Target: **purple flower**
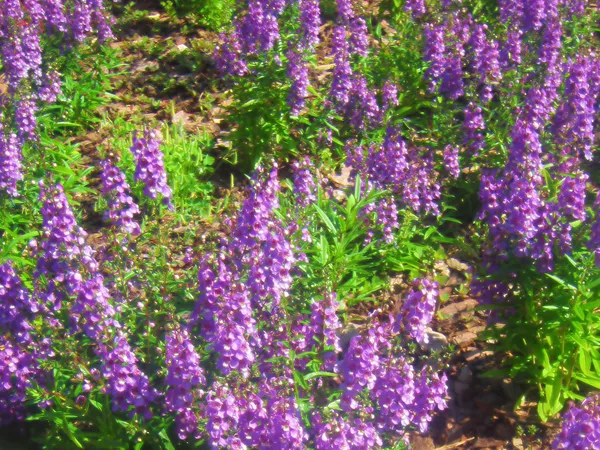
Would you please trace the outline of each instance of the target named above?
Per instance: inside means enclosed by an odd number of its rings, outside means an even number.
[[[33,328],[31,323],[35,316],[39,311],[39,306],[31,296],[29,292],[23,285],[19,277],[10,262],[0,265],[0,334],[7,332],[15,342],[22,345],[32,343],[32,337],[30,333]]]
[[[335,104],[344,106],[348,104],[350,100],[350,92],[353,86],[352,79],[352,70],[349,61],[349,56],[348,43],[346,39],[346,28],[343,26],[336,26],[333,32],[332,43],[332,50],[335,66],[333,70],[333,78],[330,91],[330,96]]]
[[[437,282],[423,278],[413,280],[413,286],[410,292],[406,296],[402,308],[401,318],[397,322],[402,322],[409,335],[421,344],[428,343],[428,337],[425,333],[425,327],[432,321],[439,296],[439,290]]]
[[[390,190],[399,196],[404,204],[417,212],[439,214],[439,208],[437,202],[440,197],[440,186],[437,182],[438,175],[434,168],[432,152],[426,152],[416,148],[409,148],[402,138],[398,129],[390,126],[387,130],[383,145],[378,150],[373,144],[365,157],[363,147],[348,148],[347,164],[351,165],[356,173],[358,173],[375,187],[384,190]]]
[[[238,32],[234,31],[230,36],[221,35],[221,39],[223,40],[223,44],[215,46],[214,56],[217,66],[217,67],[221,73],[233,76],[244,76],[248,71],[247,65],[243,59],[241,59],[242,51],[242,46]]]
[[[114,318],[116,312],[111,303],[111,298],[108,290],[104,284],[104,278],[99,274],[95,274],[90,279],[86,280],[82,288],[79,292],[71,310],[71,318],[82,331],[91,339],[98,343],[106,340],[112,331],[121,329],[120,325]]]
[[[240,405],[244,400],[238,399],[227,385],[216,381],[208,393],[207,398],[206,412],[207,420],[206,429],[210,442],[214,448],[238,448],[243,449],[247,448],[238,438],[234,437],[236,433],[242,412]],[[246,396],[247,403],[254,403],[252,397]],[[256,406],[262,406],[260,403]]]
[[[17,134],[21,145],[27,141],[33,141],[37,140],[36,128],[37,122],[35,115],[37,111],[37,106],[33,98],[34,97],[26,97],[19,100],[16,106],[15,113],[15,121],[17,129]]]
[[[525,5],[523,0],[499,0],[499,8],[501,21],[505,23],[509,22],[513,25],[515,29],[521,29],[523,24],[522,24],[524,12]]]
[[[512,28],[507,31],[506,40],[502,49],[501,54],[502,65],[507,66],[511,63],[515,65],[520,65],[522,61],[522,37],[523,33],[521,29]]]
[[[592,69],[595,65],[588,57],[580,57],[575,61],[569,61],[567,68],[569,75],[565,83],[565,100],[557,112],[554,121],[554,129],[558,136],[558,140],[562,147],[562,156],[577,156],[580,150],[586,160],[592,160],[592,148],[594,141],[594,104],[598,94],[598,88],[590,85]]]
[[[460,176],[459,157],[459,148],[456,146],[447,145],[444,150],[444,164],[447,171],[452,177],[456,179]]]
[[[397,106],[399,105],[398,94],[398,90],[396,85],[389,81],[387,81],[384,85],[382,90],[383,110],[389,109],[392,105]]]
[[[574,173],[569,176],[563,178],[558,196],[558,205],[561,209],[564,216],[568,217],[571,221],[578,220],[585,221],[586,217],[585,207],[586,187],[586,183],[588,179],[588,175],[582,172]]]
[[[94,258],[92,249],[84,243],[86,234],[77,224],[61,184],[47,189],[40,182],[40,199],[43,204],[41,211],[43,221],[42,225],[43,237],[36,251],[37,261],[35,276],[39,283],[42,276],[46,279],[46,288],[38,288],[38,294],[43,302],[48,305],[50,309],[55,311],[61,309],[61,303],[64,298],[63,286],[69,296],[79,293],[83,286],[82,270],[94,274],[98,268],[98,264]]]
[[[567,412],[563,416],[563,420],[561,432],[555,438],[552,445],[553,449],[558,450],[595,450],[600,449],[600,408],[598,396],[591,396],[582,401],[578,407],[572,402]]]
[[[171,200],[172,192],[167,182],[167,175],[164,166],[163,160],[164,156],[160,149],[160,142],[156,131],[148,130],[144,130],[144,138],[139,138],[134,134],[131,150],[136,160],[136,168],[134,176],[135,181],[141,181],[144,185],[144,194],[149,198],[154,200],[157,199],[159,194],[163,196],[163,202],[170,210],[174,210]]]
[[[346,419],[336,411],[331,411],[328,415],[329,417],[325,418],[318,412],[314,414],[311,421],[312,425],[315,445],[315,450],[362,449],[372,449],[381,448],[383,444],[382,438],[374,427],[372,423],[366,422],[358,418],[352,419]]]
[[[22,166],[22,157],[21,148],[18,141],[17,135],[6,129],[3,122],[3,117],[0,113],[0,190],[5,191],[9,196],[16,197],[19,195],[17,189],[17,183],[23,179]]]
[[[34,355],[13,343],[2,334],[0,334],[0,425],[8,424],[15,421],[23,421],[26,417],[26,412],[25,405],[27,388],[31,387],[31,383],[38,375],[39,367]]]
[[[356,336],[351,339],[348,349],[345,351],[343,360],[340,363],[340,370],[344,380],[342,385],[343,391],[340,403],[341,408],[345,411],[357,410],[360,406],[357,396],[365,389],[372,390],[375,386],[381,365],[380,359],[378,353],[377,342],[373,333],[371,330],[367,336]]]
[[[302,54],[292,51],[288,51],[288,59],[287,76],[292,82],[292,86],[288,98],[288,103],[291,108],[291,114],[296,117],[305,105],[305,99],[308,95],[308,88],[309,84],[308,73],[308,69],[302,58]]]
[[[342,328],[342,324],[337,314],[337,310],[339,303],[337,302],[335,293],[328,293],[322,301],[314,301],[311,305],[311,315],[309,328],[306,335],[306,347],[310,348],[317,342],[322,343],[324,347],[331,347],[326,352],[325,358],[326,362],[325,370],[334,371],[336,359],[335,354],[341,350],[339,339],[337,332]]]
[[[489,40],[486,35],[487,25],[476,24],[473,29],[469,43],[471,54],[471,64],[473,72],[478,76],[478,82],[482,90],[481,95],[481,100],[485,103],[491,100],[492,95],[490,83],[499,81],[502,77],[499,60],[500,56],[498,42],[493,40]]]
[[[191,434],[196,440],[200,439],[198,402],[202,399],[204,392],[201,387],[206,383],[203,370],[200,365],[200,357],[194,347],[186,330],[176,330],[167,335],[166,358],[168,373],[165,383],[167,387],[165,395],[165,401],[167,410],[174,414],[178,437],[185,441]]]
[[[426,13],[426,9],[424,0],[406,0],[404,6],[404,10],[407,12],[412,14],[413,18],[417,18],[421,17]]]
[[[102,193],[107,198],[108,206],[108,210],[105,214],[105,219],[107,219],[118,229],[122,227],[126,232],[132,235],[137,235],[141,233],[139,225],[134,219],[135,215],[139,214],[139,208],[130,195],[130,187],[126,181],[125,176],[121,170],[109,160],[103,160],[99,163],[102,169],[101,178],[103,186]]]
[[[368,31],[365,20],[361,17],[356,17],[351,20],[349,24],[350,38],[350,53],[359,55],[365,58],[368,54]]]
[[[436,25],[426,24],[424,28],[425,43],[424,48],[424,61],[431,63],[426,73],[429,83],[429,92],[434,93],[441,80],[445,70],[446,64],[445,29],[445,25]]]
[[[105,393],[111,397],[113,411],[128,412],[131,418],[136,413],[145,420],[150,420],[152,416],[151,405],[157,398],[157,393],[150,385],[147,376],[140,371],[137,365],[137,360],[125,336],[118,332],[110,344],[99,345],[97,352],[103,363],[102,374],[105,380]]]
[[[524,3],[525,7],[523,17],[523,26],[525,31],[536,30],[540,30],[546,18],[546,2],[543,0],[535,0]]]
[[[26,416],[25,402],[26,398],[26,390],[31,387],[32,381],[42,382],[42,373],[39,368],[38,359],[42,357],[39,347],[45,343],[31,335],[34,329],[33,322],[40,309],[36,302],[25,288],[10,262],[0,265],[0,425],[23,420]]]
[[[558,18],[551,20],[545,25],[539,52],[539,61],[547,65],[549,71],[554,69],[560,61],[561,56],[560,52],[562,45],[562,21]]]
[[[82,42],[92,31],[92,9],[89,0],[74,0],[74,4],[70,21],[73,37],[77,41]]]
[[[301,26],[304,32],[304,40],[306,47],[311,48],[317,45],[319,41],[319,30],[321,23],[321,19],[320,14],[321,14],[319,2],[318,0],[300,0],[299,5]]]
[[[377,103],[375,93],[368,88],[366,79],[361,76],[356,76],[352,81],[352,87],[350,93],[350,101],[347,106],[346,111],[346,116],[350,118],[351,125],[358,129],[363,129],[368,125],[377,125],[381,120],[381,109]]]
[[[294,191],[296,195],[296,202],[299,207],[304,208],[317,200],[316,195],[316,185],[310,169],[312,165],[309,158],[307,157],[299,161],[295,161],[292,165],[294,172],[293,177],[294,187]]]
[[[40,87],[37,93],[39,99],[46,102],[51,103],[56,102],[58,96],[62,94],[61,85],[61,81],[59,73],[57,71],[53,71],[46,74]]]
[[[482,110],[479,106],[472,102],[467,105],[467,107],[464,112],[464,122],[462,127],[464,132],[463,142],[469,146],[474,156],[478,156],[480,151],[484,148],[484,137],[482,132],[485,130],[485,124],[483,119]]]
[[[67,30],[67,19],[65,15],[65,8],[63,0],[48,0],[43,2],[44,9],[44,15],[47,22],[50,26],[49,28],[53,29],[64,34]]]
[[[338,15],[340,19],[343,24],[347,24],[354,16],[353,8],[352,4],[352,0],[336,0]]]

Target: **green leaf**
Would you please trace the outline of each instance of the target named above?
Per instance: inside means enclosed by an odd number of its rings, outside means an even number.
[[[161,442],[166,450],[176,450],[174,446],[170,440],[167,434],[165,429],[161,430],[159,434],[158,434],[161,440]]]
[[[574,372],[573,377],[574,378],[597,389],[600,389],[600,377],[594,376],[586,376],[575,373]]]
[[[548,401],[549,407],[549,413],[552,415],[560,410],[560,405],[559,401],[562,388],[562,382],[563,378],[561,374],[556,374],[552,384],[546,384],[545,389],[546,397]]]
[[[330,218],[327,215],[318,205],[314,205],[315,208],[317,212],[325,224],[329,231],[333,234],[337,234],[337,230]]]
[[[585,376],[592,376],[591,367],[591,359],[589,353],[586,348],[585,350],[584,348],[579,348],[578,352],[579,360],[579,366],[581,370]]]
[[[558,283],[562,286],[572,291],[577,291],[576,287],[568,283],[556,276],[552,274],[546,273],[545,275]]]
[[[425,233],[423,239],[426,240],[434,233],[437,231],[437,228],[432,226],[428,228]]]
[[[354,196],[357,201],[359,201],[361,198],[361,188],[362,182],[360,176],[361,175],[357,175],[355,182]]]
[[[308,381],[314,378],[319,377],[334,377],[338,376],[338,374],[329,372],[321,371],[316,371],[318,372],[314,372],[304,375],[304,381]]]
[[[548,418],[548,416],[547,411],[548,407],[546,403],[540,401],[537,408],[538,414],[542,422],[547,422]]]

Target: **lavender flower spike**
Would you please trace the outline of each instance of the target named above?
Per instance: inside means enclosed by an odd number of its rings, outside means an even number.
[[[152,130],[145,130],[143,139],[134,135],[131,150],[136,160],[136,168],[134,178],[136,181],[140,181],[145,185],[144,190],[144,194],[149,198],[154,200],[157,199],[159,194],[163,196],[163,203],[167,205],[170,210],[174,210],[171,200],[172,192],[167,183],[167,175],[164,166],[163,160],[164,156],[160,149],[160,142],[156,131]]]
[[[0,191],[4,191],[9,195],[13,197],[18,196],[17,186],[17,182],[23,180],[22,165],[22,155],[20,145],[19,147],[17,136],[9,130],[5,130],[2,120],[2,114],[0,114]]]
[[[128,233],[132,235],[139,235],[141,231],[138,223],[134,220],[134,216],[140,212],[138,206],[134,201],[130,194],[130,188],[122,171],[109,160],[104,160],[99,163],[102,169],[101,177],[103,186],[102,192],[107,198],[109,208],[104,217],[110,221],[118,228],[122,228]]]
[[[421,344],[428,342],[428,337],[425,333],[425,327],[432,321],[439,295],[437,282],[424,279],[415,279],[413,282],[413,288],[406,297],[402,310],[403,322],[408,334]]]

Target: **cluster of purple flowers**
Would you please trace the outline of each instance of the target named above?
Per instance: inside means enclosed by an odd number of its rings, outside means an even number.
[[[349,348],[340,364],[340,369],[344,378],[343,389],[340,406],[347,414],[367,417],[375,413],[374,428],[379,433],[399,432],[402,436],[401,428],[413,425],[422,431],[426,431],[433,410],[446,408],[447,382],[445,375],[430,374],[425,366],[421,372],[416,371],[396,349],[393,337],[397,328],[392,319],[389,323],[375,323],[365,336],[352,337]],[[368,393],[366,399],[362,392]]]
[[[25,416],[25,407],[26,389],[31,386],[32,381],[39,380],[41,374],[35,350],[33,334],[33,321],[39,310],[37,303],[24,286],[10,263],[0,264],[0,424],[10,423],[15,420],[23,420]]]
[[[0,190],[4,191],[9,195],[14,197],[18,196],[17,183],[23,179],[22,168],[22,156],[20,146],[18,142],[17,135],[5,127],[3,114],[0,113]]]
[[[203,370],[200,365],[200,357],[194,347],[186,330],[177,330],[167,335],[166,356],[166,361],[168,373],[165,383],[167,387],[165,395],[166,408],[176,416],[177,433],[180,439],[184,440],[191,435],[196,439],[200,438],[199,429],[198,404],[204,394],[202,388],[206,383]]]
[[[0,127],[0,190],[11,196],[17,196],[16,182],[22,179],[21,164],[21,149],[25,142],[37,140],[37,126],[36,113],[40,102],[54,102],[61,93],[61,82],[58,72],[51,68],[53,62],[43,53],[42,39],[45,33],[59,35],[67,42],[82,41],[97,31],[98,39],[103,42],[112,37],[108,16],[101,0],[75,0],[71,3],[60,0],[29,0],[25,2],[18,0],[5,0],[0,5],[0,58],[8,87],[7,101],[2,101],[0,105],[3,124]],[[12,129],[16,130],[17,142],[13,137]],[[14,114],[5,114],[10,110],[14,110]]]
[[[481,107],[478,106],[471,102],[467,106],[464,112],[464,116],[463,129],[464,133],[463,137],[463,141],[470,149],[474,156],[476,156],[484,149],[484,140],[483,131],[486,130]]]
[[[61,185],[47,188],[40,181],[40,199],[43,204],[41,211],[43,220],[43,237],[40,243],[33,242],[37,257],[37,263],[35,276],[38,281],[38,295],[43,303],[52,311],[56,311],[62,308],[62,301],[66,295],[75,295],[81,291],[83,284],[82,270],[91,273],[97,272],[98,264],[94,258],[92,248],[85,243],[86,232],[79,227]],[[45,278],[45,288],[41,282],[40,278]]]
[[[435,408],[445,408],[446,380],[425,370],[418,372],[401,357],[401,349],[391,344],[401,330],[392,320],[388,323],[376,323],[365,332],[352,338],[348,348],[344,350],[340,337],[342,326],[337,310],[339,305],[333,292],[326,293],[322,300],[312,300],[310,314],[293,313],[281,305],[281,299],[288,298],[294,261],[290,239],[276,213],[279,189],[276,166],[272,171],[258,170],[251,183],[248,195],[238,215],[231,222],[231,231],[214,257],[207,257],[201,262],[198,276],[200,296],[192,319],[216,356],[216,379],[206,390],[205,417],[209,442],[216,448],[305,448],[310,441],[317,448],[328,449],[342,442],[366,448],[380,448],[389,437],[410,426],[425,430]],[[287,362],[292,354],[291,349],[296,354],[315,352],[321,356],[321,370],[337,373],[342,377],[341,413],[316,408],[311,418],[311,427],[304,429],[296,396],[312,401],[326,385],[323,379],[310,380],[308,392],[296,386]],[[432,317],[437,293],[436,284],[421,279],[406,317],[416,330],[418,319],[425,325]],[[308,162],[296,163],[295,189],[301,203],[308,206],[314,199],[314,181],[310,175]],[[304,357],[294,360],[295,370],[307,371],[309,358]],[[267,254],[268,242],[276,238],[279,245]]]
[[[598,87],[589,82],[588,69],[600,65],[598,58],[582,57],[563,66],[562,73],[567,75],[564,94],[554,116],[554,99],[557,95],[554,74],[548,71],[540,87],[532,86],[525,94],[525,106],[518,116],[512,130],[508,161],[504,171],[489,171],[482,174],[480,197],[483,207],[480,217],[485,218],[490,228],[491,247],[496,257],[505,258],[511,255],[531,258],[541,271],[548,272],[554,268],[554,250],[556,246],[565,254],[571,251],[571,223],[577,220],[586,221],[585,200],[587,176],[581,169],[581,159],[591,157],[590,146],[594,139],[592,134],[594,119],[593,106],[599,94]],[[551,171],[552,178],[550,182],[558,185],[558,194],[554,199],[548,195],[550,186],[547,178],[542,177],[544,147],[551,149],[549,157],[555,163]],[[542,141],[542,131],[546,128],[553,130],[551,142]]]
[[[424,49],[424,60],[431,63],[427,71],[426,76],[428,80],[430,93],[437,90],[454,100],[464,95],[463,64],[466,54],[466,47],[470,39],[471,19],[456,13],[449,15],[443,23],[438,25],[426,25],[424,29],[425,44]]]
[[[487,37],[487,25],[475,24],[473,28],[469,42],[472,72],[477,76],[480,90],[480,97],[483,102],[489,102],[492,97],[492,87],[491,83],[496,83],[502,79],[502,74],[500,68],[500,55],[498,42]]]
[[[563,416],[563,420],[561,432],[557,435],[552,445],[553,449],[558,450],[596,450],[600,449],[600,400],[596,394],[583,400],[578,406],[572,404],[569,409]]]
[[[101,160],[100,165],[102,170],[101,175],[102,185],[103,183],[102,194],[107,198],[108,206],[108,210],[104,216],[118,229],[122,229],[132,235],[137,235],[141,233],[139,225],[134,218],[140,212],[138,206],[134,201],[130,194],[130,187],[126,181],[124,173],[115,165],[109,160]]]
[[[160,193],[163,202],[170,210],[174,209],[171,200],[172,192],[167,182],[167,175],[164,166],[164,156],[160,149],[160,142],[157,131],[151,130],[145,130],[143,138],[134,135],[131,149],[136,161],[136,167],[134,176],[134,180],[144,184],[144,194],[149,198],[155,200]]]
[[[97,351],[102,362],[102,374],[106,382],[104,388],[105,393],[111,397],[113,411],[128,412],[130,416],[137,414],[145,420],[150,420],[152,416],[151,405],[157,398],[158,394],[154,388],[150,386],[149,379],[139,368],[137,364],[137,359],[130,346],[125,335],[117,332],[112,343],[108,345],[100,345]]]
[[[309,78],[308,77],[308,69],[306,65],[302,60],[302,56],[299,52],[288,51],[288,61],[287,74],[289,79],[292,80],[292,87],[288,98],[288,102],[291,108],[291,115],[298,115],[304,106],[305,104],[305,99],[308,95]]]
[[[409,336],[413,338],[419,343],[428,343],[428,337],[425,331],[425,327],[432,321],[439,295],[438,283],[424,278],[413,280],[413,287],[406,297],[403,304],[401,321]]]
[[[438,201],[441,195],[439,179],[439,174],[434,166],[433,155],[432,151],[414,146],[409,146],[404,140],[399,129],[389,125],[383,144],[378,150],[374,144],[370,146],[366,154],[362,146],[347,145],[347,163],[352,169],[354,174],[358,174],[376,188],[393,192],[402,202],[406,206],[419,213],[428,213],[439,214],[439,208]],[[397,227],[392,217],[391,227]]]

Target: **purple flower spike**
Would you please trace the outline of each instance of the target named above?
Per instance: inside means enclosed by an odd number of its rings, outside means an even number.
[[[10,341],[0,334],[0,425],[10,424],[12,422],[25,420],[26,416],[25,402],[27,389],[31,386],[31,381],[35,378],[39,371],[38,364],[34,355],[24,350]]]
[[[19,141],[22,144],[27,141],[33,141],[37,140],[36,128],[37,122],[35,115],[37,111],[37,106],[32,97],[24,97],[16,104],[15,119]]]
[[[310,158],[306,157],[300,161],[295,161],[292,165],[294,172],[293,180],[294,182],[294,193],[295,191],[298,206],[304,208],[313,203],[317,200],[316,195],[316,185],[312,174],[310,170],[311,166]]]
[[[309,48],[315,47],[319,42],[319,30],[321,23],[319,0],[300,0],[299,5],[301,25],[304,32],[304,38],[305,46]]]
[[[420,344],[428,342],[428,337],[425,333],[425,327],[432,321],[439,295],[438,283],[424,278],[414,280],[412,289],[406,296],[402,309],[401,318],[408,333],[412,337]]]
[[[444,150],[444,164],[449,175],[456,179],[460,176],[459,157],[459,147],[455,146],[448,145]]]
[[[98,349],[99,355],[103,361],[103,374],[106,381],[105,391],[112,399],[112,407],[113,411],[129,412],[130,417],[137,414],[145,420],[149,420],[153,417],[150,407],[157,397],[156,391],[150,386],[148,378],[140,370],[137,365],[137,360],[125,336],[119,333],[109,345],[100,345]]]
[[[130,188],[122,171],[109,160],[104,160],[99,163],[102,169],[101,178],[103,186],[102,193],[107,199],[109,209],[105,214],[105,218],[112,222],[117,229],[122,228],[126,232],[132,235],[138,235],[141,233],[139,225],[134,219],[135,215],[139,214],[139,207],[134,201],[130,194]]]
[[[288,52],[288,60],[287,75],[290,80],[292,80],[292,85],[288,99],[288,103],[291,108],[291,112],[292,116],[297,116],[305,105],[305,99],[308,95],[308,88],[309,84],[308,73],[308,69],[302,58],[302,54],[292,51]]]
[[[67,294],[72,295],[79,293],[83,287],[82,271],[86,271],[92,274],[98,270],[98,264],[93,257],[93,251],[85,242],[86,232],[78,226],[74,215],[69,205],[61,185],[57,185],[51,188],[46,188],[40,181],[40,199],[43,204],[41,211],[43,220],[43,239],[37,249],[37,264],[35,276],[37,280],[42,275],[47,279],[47,286],[39,293],[41,300],[49,306],[51,310],[59,310],[64,296],[61,286],[65,287]]]
[[[167,183],[167,175],[164,166],[163,160],[164,156],[160,149],[160,142],[156,131],[149,130],[145,130],[143,139],[134,135],[131,150],[136,160],[136,168],[134,176],[135,181],[141,181],[144,185],[144,194],[149,198],[154,200],[157,199],[159,194],[163,196],[163,203],[167,205],[170,210],[174,210],[171,200],[172,192]]]
[[[23,179],[22,166],[22,155],[21,148],[18,141],[17,135],[6,129],[3,123],[3,117],[0,113],[0,190],[5,192],[12,197],[16,197],[19,195],[17,189],[17,183]]]
[[[167,409],[176,416],[177,437],[185,441],[190,435],[196,440],[200,439],[199,426],[199,419],[197,407],[198,402],[202,399],[204,392],[201,388],[206,382],[203,371],[200,365],[200,357],[194,347],[186,330],[177,330],[167,335],[166,358],[168,373],[165,383],[167,387],[165,395],[165,401]]]
[[[19,344],[27,344],[32,342],[32,338],[30,334],[32,327],[30,323],[39,311],[39,307],[35,301],[30,295],[28,290],[24,287],[19,277],[10,262],[0,265],[0,335],[3,332],[9,332],[13,339]]]
[[[426,9],[424,0],[405,0],[404,10],[407,12],[412,14],[413,18],[420,18],[426,13]]]
[[[484,139],[483,132],[485,129],[485,125],[481,108],[473,103],[470,102],[464,112],[465,117],[463,125],[464,135],[463,142],[469,146],[474,156],[478,156],[480,151],[484,148]]]

